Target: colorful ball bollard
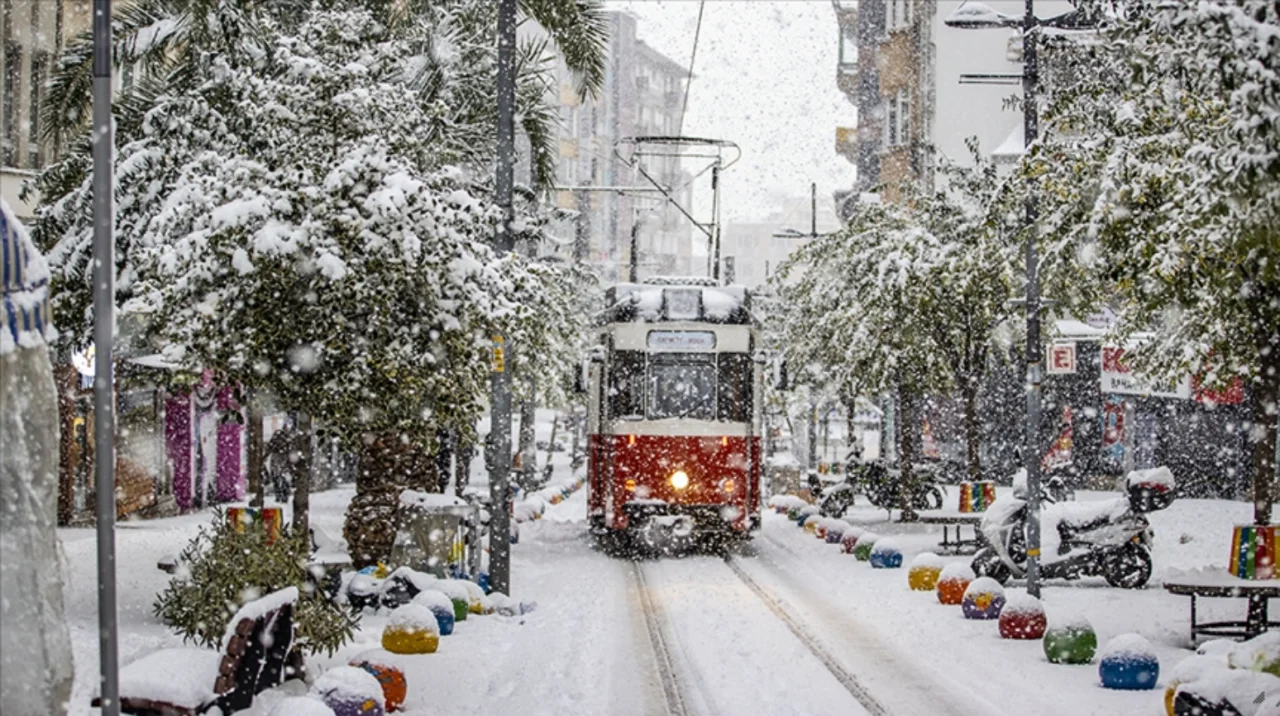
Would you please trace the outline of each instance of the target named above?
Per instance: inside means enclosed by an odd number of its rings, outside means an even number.
[[[825,542],[829,544],[840,544],[848,526],[843,520],[833,520],[828,524],[826,532]]]
[[[466,621],[470,607],[470,596],[466,588],[454,580],[438,580],[435,584],[435,588],[444,593],[451,601],[454,607],[455,621]]]
[[[872,550],[876,541],[880,539],[878,535],[870,532],[865,532],[858,537],[856,543],[853,554],[858,561],[869,561]]]
[[[1189,683],[1222,670],[1223,664],[1221,658],[1214,656],[1208,656],[1197,654],[1181,661],[1174,667],[1166,685],[1164,697],[1164,703],[1167,716],[1176,716],[1175,701],[1179,686],[1185,683]],[[1203,716],[1208,716],[1207,711]]]
[[[456,620],[452,600],[441,591],[434,589],[429,589],[421,592],[413,598],[412,603],[419,604],[428,608],[436,618],[441,636],[450,636],[453,632]]]
[[[1007,595],[1005,604],[999,616],[998,626],[1001,637],[1007,639],[1029,640],[1043,638],[1047,625],[1044,608],[1039,599],[1024,592],[1018,592]]]
[[[925,552],[917,555],[912,561],[908,570],[908,584],[911,589],[917,591],[931,591],[935,589],[939,580],[944,564],[943,560],[933,552]]]
[[[384,649],[395,654],[427,654],[436,652],[439,644],[440,632],[436,618],[430,609],[420,604],[409,603],[397,608],[390,616],[382,634],[381,642]]]
[[[1124,634],[1114,638],[1103,648],[1099,664],[1099,674],[1103,687],[1120,690],[1149,690],[1155,688],[1159,675],[1159,662],[1149,642],[1138,634]]]
[[[957,562],[947,565],[942,569],[937,582],[936,592],[940,603],[947,605],[961,605],[964,595],[971,582],[975,579],[975,574],[968,564]]]
[[[869,555],[869,562],[873,568],[882,569],[895,569],[902,567],[903,557],[902,551],[895,539],[881,538],[875,542]]]
[[[800,508],[799,506],[795,506],[793,505],[787,509],[786,513],[789,520],[795,521],[799,521],[801,519]]]
[[[995,579],[988,577],[981,577],[970,582],[962,597],[961,605],[964,615],[967,619],[985,620],[997,619],[1001,612],[1006,601],[1006,597],[1002,586]]]
[[[1096,633],[1090,623],[1081,616],[1058,621],[1047,627],[1042,643],[1045,655],[1050,663],[1075,665],[1088,663],[1092,661],[1097,650],[1097,638]]]
[[[392,663],[391,655],[382,650],[375,650],[358,655],[349,662],[350,666],[362,669],[372,675],[379,683],[382,689],[386,711],[391,712],[399,710],[407,695],[407,683],[403,671]]]
[[[861,533],[850,530],[845,532],[840,541],[841,549],[842,553],[847,554],[853,554],[855,550],[857,542]]]
[[[382,686],[375,677],[363,669],[349,666],[341,666],[326,672],[316,679],[311,691],[322,700],[333,712],[335,716],[384,716],[385,712],[384,707]]]

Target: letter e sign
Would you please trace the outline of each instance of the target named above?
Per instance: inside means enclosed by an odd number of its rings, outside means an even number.
[[[1076,343],[1056,343],[1049,347],[1046,373],[1060,375],[1076,373]]]

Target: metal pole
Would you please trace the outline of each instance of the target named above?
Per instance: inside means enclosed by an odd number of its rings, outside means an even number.
[[[94,393],[94,465],[96,502],[101,714],[114,716],[119,714],[117,604],[114,531],[116,511],[115,494],[115,440],[113,338],[114,314],[113,171],[111,12],[111,0],[94,0],[93,35],[93,115],[92,119],[93,169],[94,264],[93,273],[95,368]]]
[[[629,265],[629,281],[632,283],[638,283],[639,245],[639,236],[640,220],[638,212],[634,212],[633,223],[630,234]]]
[[[509,373],[505,369],[505,337],[495,333],[493,340],[492,390],[490,444],[490,491],[492,508],[490,542],[490,583],[495,591],[510,594],[510,530],[509,487],[511,460],[511,398]],[[513,247],[512,232],[513,210],[512,197],[515,154],[514,131],[515,96],[516,0],[501,0],[498,9],[498,46],[497,112],[498,154],[495,181],[495,200],[503,213],[503,219],[497,233],[495,247],[499,254],[509,254]]]
[[[712,278],[719,279],[721,274],[720,261],[720,254],[721,250],[720,239],[719,210],[719,178],[720,166],[718,158],[712,170],[712,189],[713,193],[712,216],[712,230],[711,239],[713,244],[712,267]]]
[[[813,238],[817,238],[816,223],[816,182],[811,184],[811,229],[810,236]]]
[[[1030,595],[1040,597],[1040,570],[1041,486],[1039,466],[1039,429],[1041,409],[1041,375],[1038,264],[1035,234],[1037,207],[1033,193],[1029,193],[1025,206],[1027,229],[1025,252],[1026,272],[1027,384],[1026,467],[1028,495],[1028,516],[1026,532],[1027,552],[1027,590]],[[1023,76],[1024,152],[1037,140],[1038,131],[1036,100],[1036,86],[1038,78],[1035,32],[1034,0],[1025,0],[1023,27]]]

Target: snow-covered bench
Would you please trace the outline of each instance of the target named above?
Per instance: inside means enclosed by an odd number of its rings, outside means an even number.
[[[196,648],[171,648],[154,652],[122,668],[119,675],[121,712],[138,716],[187,716],[211,712],[228,714],[249,708],[257,694],[280,684],[286,678],[286,664],[294,642],[293,608],[298,598],[298,588],[288,587],[244,605],[231,619],[221,643],[221,651]],[[100,698],[95,698],[92,706],[100,707]]]

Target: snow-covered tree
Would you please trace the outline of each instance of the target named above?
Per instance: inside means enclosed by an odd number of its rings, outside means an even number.
[[[991,162],[982,159],[974,145],[974,165],[966,167],[947,163],[939,168],[940,186],[932,191],[910,185],[901,188],[902,204],[860,203],[845,230],[810,243],[780,272],[783,282],[789,274],[799,274],[794,284],[779,287],[781,343],[791,363],[802,367],[801,380],[832,385],[851,404],[854,395],[898,391],[905,400],[903,425],[914,425],[916,402],[927,393],[959,394],[964,407],[968,471],[975,479],[981,474],[980,449],[983,433],[978,394],[991,357],[996,329],[1010,314],[1006,303],[1016,279],[1017,252],[1001,209],[1004,188]],[[901,430],[902,455],[914,455],[915,430]]]
[[[1255,521],[1270,522],[1276,451],[1277,401],[1280,397],[1280,142],[1280,6],[1261,0],[1208,1],[1189,3],[1130,0],[1099,37],[1060,50],[1086,58],[1090,69],[1064,79],[1049,95],[1044,139],[1023,162],[1023,173],[1033,177],[1044,215],[1038,229],[1047,238],[1050,260],[1058,260],[1068,275],[1088,275],[1094,281],[1063,297],[1092,303],[1105,296],[1120,308],[1115,340],[1128,340],[1139,332],[1154,332],[1131,353],[1136,370],[1167,379],[1197,373],[1210,388],[1241,377],[1251,389],[1253,412]]]

